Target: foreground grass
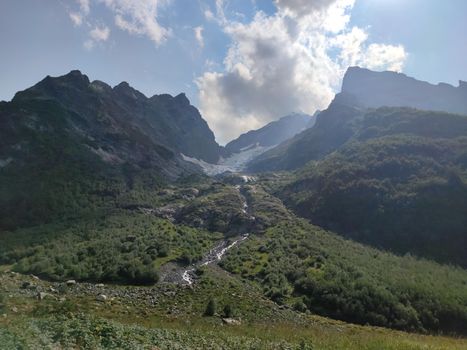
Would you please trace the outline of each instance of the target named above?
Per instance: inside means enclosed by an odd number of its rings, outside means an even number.
[[[217,268],[209,268],[198,281],[194,289],[177,287],[175,295],[165,296],[163,292],[158,296],[160,303],[153,307],[147,306],[142,298],[130,305],[130,300],[122,297],[104,303],[96,301],[94,295],[83,293],[88,285],[74,287],[63,294],[67,300],[60,302],[58,297],[40,301],[17,286],[28,280],[33,281],[44,291],[52,285],[48,282],[36,280],[29,276],[0,274],[0,294],[4,295],[3,309],[0,314],[6,313],[6,317],[0,317],[0,349],[197,349],[366,349],[467,349],[467,340],[446,337],[412,334],[381,328],[354,325],[304,313],[298,313],[286,308],[282,308],[261,297],[261,292]],[[216,298],[219,306],[235,302],[235,318],[242,321],[238,326],[223,325],[220,316],[202,317],[206,301],[210,298]],[[145,287],[114,286],[105,288],[130,290],[144,295]],[[222,284],[227,288],[218,288]]]

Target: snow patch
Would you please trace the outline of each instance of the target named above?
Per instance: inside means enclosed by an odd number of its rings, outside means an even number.
[[[276,146],[261,146],[257,145],[254,147],[251,145],[244,150],[238,153],[235,153],[229,157],[225,159],[221,158],[217,164],[213,164],[194,158],[181,154],[182,158],[186,161],[199,165],[207,175],[212,176],[226,172],[240,172],[244,170],[247,163],[261,154],[275,147]],[[248,179],[243,178],[245,182],[251,181],[252,177],[247,177]]]

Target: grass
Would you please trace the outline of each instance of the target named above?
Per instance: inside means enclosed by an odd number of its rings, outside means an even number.
[[[13,277],[6,273],[0,274],[1,285],[0,293],[9,295],[6,302],[7,318],[0,317],[0,349],[52,349],[61,348],[92,349],[292,349],[312,349],[316,350],[347,349],[409,350],[424,349],[467,349],[467,340],[459,338],[413,334],[376,327],[360,326],[337,321],[314,315],[295,312],[289,309],[279,307],[261,296],[256,288],[229,275],[217,267],[209,267],[200,278],[194,289],[173,287],[174,295],[156,294],[160,301],[156,307],[148,307],[142,298],[135,300],[137,306],[128,308],[129,300],[124,298],[105,303],[97,302],[92,294],[81,293],[77,295],[68,291],[66,295],[67,301],[46,300],[40,301],[27,295],[17,287],[21,281],[30,280],[28,276],[17,275]],[[235,306],[236,318],[243,320],[240,326],[224,326],[219,317],[202,317],[207,300],[212,297],[216,298],[219,309],[226,303],[231,303]],[[147,287],[115,286],[111,288],[129,290],[147,290]],[[47,288],[51,283],[35,280],[39,287]],[[174,307],[183,312],[175,312]],[[18,310],[12,313],[13,306]]]

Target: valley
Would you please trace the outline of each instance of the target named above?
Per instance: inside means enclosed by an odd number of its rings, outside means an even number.
[[[455,110],[446,110],[442,101],[428,110],[404,100],[386,98],[386,83],[412,87],[413,81],[405,76],[354,69],[348,70],[343,88],[327,109],[313,115],[293,114],[245,134],[224,147],[218,145],[206,122],[183,94],[145,96],[124,82],[112,88],[77,71],[56,78],[48,77],[0,105],[0,348],[240,349],[467,349],[466,209],[467,205],[467,117],[457,113],[463,106],[460,88],[454,88]],[[429,96],[437,88],[422,84],[417,96]],[[358,87],[366,79],[379,82],[368,91]]]

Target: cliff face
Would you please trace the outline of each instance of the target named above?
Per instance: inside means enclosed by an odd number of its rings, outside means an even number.
[[[344,77],[342,87],[342,92],[350,94],[356,97],[360,103],[368,107],[377,108],[382,106],[399,107],[411,107],[419,109],[450,112],[450,113],[467,114],[467,84],[461,80],[458,88],[448,84],[442,83],[435,85],[412,78],[400,73],[390,72],[374,72],[367,69],[356,67],[351,67],[347,71]]]

